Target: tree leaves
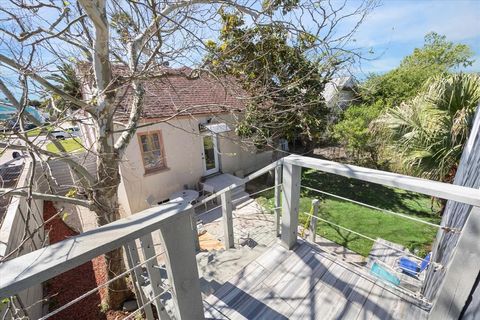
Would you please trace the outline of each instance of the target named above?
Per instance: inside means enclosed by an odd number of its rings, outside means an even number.
[[[416,98],[410,103],[389,109],[379,122],[384,126],[385,130],[386,145],[397,155],[397,161],[401,163],[402,168],[409,173],[418,175],[426,178],[447,181],[451,178],[451,172],[458,165],[464,145],[468,137],[475,111],[480,100],[480,76],[472,74],[454,74],[437,76],[429,80]]]
[[[425,42],[422,48],[416,48],[412,54],[404,58],[399,67],[382,75],[370,75],[360,87],[360,93],[363,104],[346,112],[342,120],[334,128],[334,136],[353,154],[360,155],[359,159],[368,156],[368,158],[375,159],[381,152],[382,138],[378,136],[378,132],[373,132],[374,122],[385,110],[398,106],[415,98],[429,78],[448,72],[451,68],[471,64],[472,51],[468,46],[447,41],[446,37],[435,33],[430,33],[425,36]],[[439,92],[439,88],[431,87],[430,97],[434,96],[435,91]],[[398,113],[396,121],[400,121],[401,117]],[[435,103],[439,105],[441,101],[437,99]],[[413,112],[412,109],[404,112]],[[459,104],[448,104],[454,106]]]
[[[234,78],[250,96],[244,116],[237,128],[237,133],[244,137],[248,137],[259,143],[271,142],[279,138],[291,138],[299,136],[307,140],[313,140],[319,134],[324,131],[327,112],[322,96],[322,91],[327,80],[316,61],[307,57],[307,51],[313,44],[316,38],[307,32],[301,32],[294,36],[283,26],[273,23],[260,24],[252,26],[246,25],[240,13],[221,11],[222,25],[219,44],[209,39],[205,44],[209,51],[205,61],[209,69],[216,74]],[[325,68],[326,72],[332,68]]]

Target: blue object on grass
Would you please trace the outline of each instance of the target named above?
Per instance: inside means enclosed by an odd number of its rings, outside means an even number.
[[[397,286],[401,285],[400,284],[400,280],[399,278],[376,262],[374,262],[371,267],[371,273],[381,279],[385,281],[393,284]]]

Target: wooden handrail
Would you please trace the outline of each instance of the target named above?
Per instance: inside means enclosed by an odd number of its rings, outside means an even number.
[[[445,199],[456,201],[475,206],[480,206],[480,190],[461,186],[399,174],[351,165],[313,158],[295,155],[291,155],[283,158],[283,162],[302,167],[309,168],[350,178],[353,178],[386,186],[393,187]]]
[[[150,208],[142,212],[81,234],[10,260],[0,263],[0,297],[9,297],[36,284],[43,282],[91,260],[96,257],[111,251],[144,235],[159,229],[162,225],[171,223],[185,215],[191,214],[191,205],[186,203],[167,203],[160,206]]]

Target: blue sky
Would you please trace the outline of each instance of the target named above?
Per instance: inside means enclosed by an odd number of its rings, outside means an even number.
[[[402,58],[412,52],[414,48],[422,46],[425,34],[431,31],[446,35],[448,40],[469,45],[475,53],[475,64],[467,70],[480,72],[480,0],[384,0],[382,4],[371,13],[360,27],[356,36],[358,46],[373,49],[377,58],[370,62],[363,62],[361,68],[364,73],[374,72],[381,73],[388,71],[398,66]]]

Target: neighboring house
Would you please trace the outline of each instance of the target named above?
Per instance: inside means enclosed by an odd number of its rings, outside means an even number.
[[[172,193],[186,188],[197,189],[201,178],[219,173],[229,173],[240,176],[258,169],[272,161],[271,151],[258,152],[255,147],[247,145],[235,133],[236,118],[240,117],[245,105],[245,93],[230,83],[222,83],[209,76],[201,76],[192,80],[185,76],[191,69],[170,70],[171,74],[163,78],[146,81],[144,85],[146,93],[143,112],[136,135],[129,144],[120,167],[122,180],[119,190],[119,201],[126,214],[138,212],[148,207],[147,198],[152,198],[159,202],[166,201]],[[127,89],[119,100],[119,104],[117,121],[126,122],[132,97]],[[82,130],[86,145],[91,144],[96,135],[91,127],[85,126]]]
[[[350,76],[345,77],[338,77],[334,78],[326,84],[322,95],[323,95],[327,106],[332,112],[330,121],[335,121],[342,112],[358,99],[357,88],[357,84],[354,78]]]

